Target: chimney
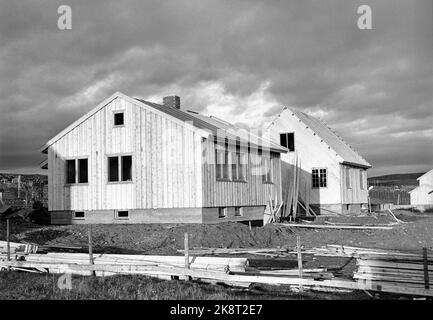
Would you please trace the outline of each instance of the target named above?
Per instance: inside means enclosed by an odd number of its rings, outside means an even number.
[[[180,98],[181,97],[173,95],[175,96],[167,96],[163,98],[163,105],[167,107],[171,107],[175,108],[180,109]]]

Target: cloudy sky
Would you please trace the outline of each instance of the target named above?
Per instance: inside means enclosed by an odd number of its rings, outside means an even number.
[[[165,95],[176,94],[181,96],[183,106],[237,123],[258,126],[274,117],[283,106],[291,106],[322,118],[373,164],[370,176],[387,173],[420,172],[433,168],[433,25],[431,0],[402,0],[251,1],[244,0],[102,1],[0,1],[0,172],[38,172],[37,164],[44,159],[37,149],[52,136],[116,91],[157,102]],[[357,8],[363,4],[371,5],[373,30],[359,30]],[[72,30],[59,30],[57,9],[63,3],[72,7]]]

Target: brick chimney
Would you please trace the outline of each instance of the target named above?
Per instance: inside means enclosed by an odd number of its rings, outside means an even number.
[[[163,98],[163,105],[167,107],[171,107],[175,108],[180,109],[180,98],[181,97],[173,95],[175,96],[167,96]]]

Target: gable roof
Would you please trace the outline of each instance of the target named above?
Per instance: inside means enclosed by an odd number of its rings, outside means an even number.
[[[417,180],[421,180],[419,179],[425,176],[429,175],[433,173],[433,169],[432,169],[427,172],[418,177]]]
[[[132,98],[119,92],[117,92],[99,104],[94,108],[67,127],[51,139],[40,148],[41,153],[46,153],[49,146],[53,144],[107,105],[115,99],[120,97],[136,105],[147,108],[151,107],[158,113],[164,113],[176,119],[181,123],[190,122],[204,137],[208,137],[210,134],[218,138],[222,141],[225,141],[225,137],[230,141],[234,142],[239,139],[241,140],[245,140],[245,136],[241,136],[223,126],[210,121],[208,119],[191,114],[191,112],[187,112],[176,108],[165,106],[138,98]],[[267,140],[258,138],[260,139],[252,141],[258,141],[258,144],[250,143],[250,141],[244,141],[255,147],[262,146],[265,148],[270,145],[270,151],[279,152],[287,152],[287,149],[275,143],[274,142],[271,146]]]
[[[333,150],[343,159],[342,163],[345,164],[363,167],[366,168],[370,168],[371,164],[365,159],[346,142],[342,138],[337,135],[335,131],[331,130],[323,121],[318,119],[303,112],[292,109],[285,107],[282,112],[286,110],[296,117],[315,133],[317,135]]]

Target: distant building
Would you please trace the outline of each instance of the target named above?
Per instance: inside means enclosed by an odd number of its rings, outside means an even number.
[[[368,200],[367,177],[367,170],[372,166],[365,159],[345,142],[322,121],[305,113],[288,108],[284,108],[268,127],[271,139],[279,141],[282,146],[288,148],[289,152],[281,155],[282,163],[282,177],[283,199],[292,186],[292,180],[295,163],[297,157],[301,171],[299,194],[302,201],[307,202],[318,212],[322,214],[343,213],[359,213],[362,207],[366,208]]]
[[[423,175],[417,178],[418,182],[419,182],[419,186],[409,192],[410,196],[411,205],[413,205],[417,208],[422,211],[433,208],[433,169]]]

